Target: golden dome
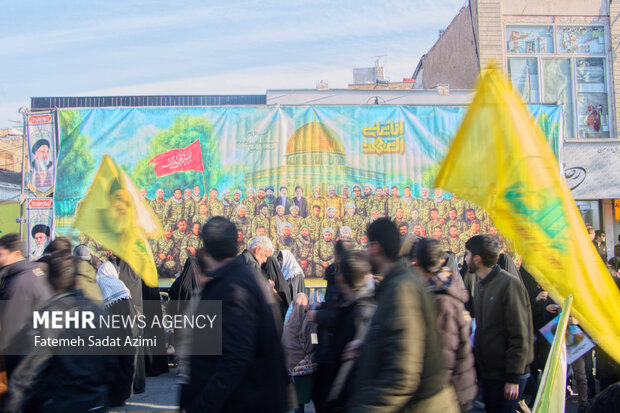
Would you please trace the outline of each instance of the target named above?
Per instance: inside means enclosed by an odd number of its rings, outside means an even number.
[[[328,126],[316,121],[312,121],[303,125],[292,134],[287,143],[286,155],[290,155],[298,153],[319,152],[325,152],[338,154],[342,155],[346,154],[341,140],[334,130]]]

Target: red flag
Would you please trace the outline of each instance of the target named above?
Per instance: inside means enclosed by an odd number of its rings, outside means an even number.
[[[159,154],[152,158],[147,164],[154,164],[154,171],[157,177],[163,176],[178,172],[191,170],[204,172],[201,153],[200,144],[199,140],[196,141],[184,148],[173,149],[167,152]]]

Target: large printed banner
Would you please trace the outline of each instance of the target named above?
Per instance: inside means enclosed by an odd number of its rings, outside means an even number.
[[[32,198],[27,200],[27,223],[28,233],[27,244],[29,260],[33,261],[39,259],[43,254],[44,249],[49,243],[54,232],[54,212],[53,199],[49,198]]]
[[[26,116],[28,147],[29,173],[27,176],[27,186],[37,197],[49,196],[52,194],[54,185],[56,168],[56,132],[54,114],[53,112],[40,112],[42,113],[33,114]]]
[[[324,229],[331,229],[332,239],[342,238],[341,228],[358,243],[374,208],[380,216],[393,214],[396,210],[373,201],[365,205],[353,201],[355,185],[375,196],[379,188],[390,193],[395,186],[400,197],[410,190],[413,200],[428,195],[423,189],[431,185],[465,111],[465,107],[435,106],[381,106],[281,106],[162,108],[114,108],[63,110],[58,111],[60,142],[55,198],[57,233],[70,233],[75,210],[85,193],[104,154],[109,154],[116,163],[126,170],[165,226],[176,232],[169,239],[187,241],[178,234],[178,219],[185,218],[181,232],[191,234],[192,222],[206,222],[207,217],[224,214],[239,222],[241,243],[264,232],[280,247],[294,244],[307,224],[315,251],[321,251],[317,244],[324,241]],[[561,107],[546,105],[530,105],[529,109],[546,135],[557,156],[560,152],[562,116]],[[171,272],[179,270],[180,262],[170,264],[172,252],[185,257],[195,248],[181,245],[167,250],[169,241],[153,241],[154,255],[161,251],[161,267],[167,262]],[[307,275],[321,275],[330,247],[319,257],[298,260],[314,262],[317,268],[307,271]],[[351,228],[346,219],[347,207],[351,202],[356,206],[357,228]],[[320,224],[311,222],[314,204],[320,207],[317,218],[333,220]],[[408,222],[413,204],[408,200],[399,219]],[[262,220],[260,206],[263,202],[268,207]],[[426,211],[419,211],[421,220],[429,219]],[[451,195],[438,193],[439,198],[449,201]],[[278,218],[278,204],[283,205],[283,216]],[[163,199],[158,199],[159,188],[163,190]],[[297,211],[291,212],[289,207],[297,205]],[[461,232],[469,228],[459,225]]]

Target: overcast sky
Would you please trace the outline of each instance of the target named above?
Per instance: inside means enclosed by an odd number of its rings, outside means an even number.
[[[330,88],[346,88],[352,81],[352,67],[372,67],[376,55],[388,54],[382,60],[386,75],[394,82],[411,76],[420,58],[436,41],[439,29],[445,29],[466,0],[436,0],[382,1],[378,0],[246,1],[229,0],[221,2],[176,0],[108,1],[31,1],[3,1],[0,10],[0,128],[20,125],[19,106],[30,106],[30,97],[47,96],[174,94],[264,94],[267,89],[292,88],[315,88],[317,80],[328,80]]]

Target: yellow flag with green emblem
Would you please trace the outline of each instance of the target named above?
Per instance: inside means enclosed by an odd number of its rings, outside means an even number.
[[[144,281],[148,286],[153,287],[158,286],[158,277],[151,249],[148,244],[147,237],[155,238],[161,236],[162,230],[160,223],[150,208],[139,194],[134,184],[123,170],[117,167],[108,155],[104,155],[97,173],[84,199],[80,202],[74,225],[79,230],[125,261]]]
[[[484,207],[500,232],[513,241],[516,250],[523,258],[524,266],[558,303],[572,294],[574,298],[572,314],[609,355],[620,363],[620,292],[589,238],[580,214],[573,199],[563,181],[558,163],[544,136],[520,99],[512,90],[499,70],[492,68],[484,73],[478,85],[476,93],[437,176],[434,185]]]

